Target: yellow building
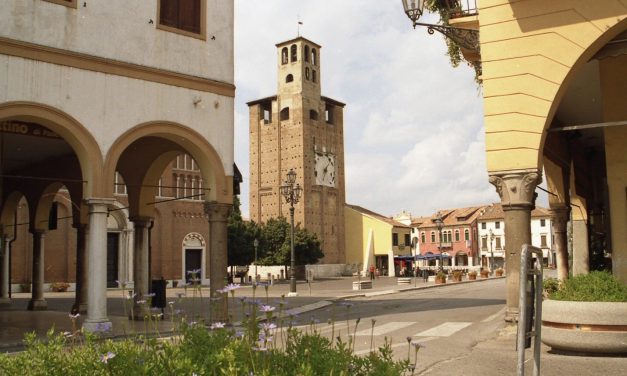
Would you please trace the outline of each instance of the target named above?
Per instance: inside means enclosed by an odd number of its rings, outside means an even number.
[[[570,219],[573,230],[573,270],[574,274],[587,272],[590,266],[590,255],[604,255],[616,277],[627,282],[627,79],[627,2],[619,0],[530,0],[526,1],[484,0],[478,3],[478,10],[453,13],[449,24],[479,29],[480,51],[463,51],[466,58],[482,68],[487,167],[491,182],[500,196],[505,215],[506,241],[512,251],[507,253],[508,277],[507,305],[509,318],[517,314],[520,249],[523,244],[531,243],[530,216],[535,203],[535,189],[545,175],[554,225],[553,230],[560,279],[568,276],[568,262],[566,229]]]
[[[387,217],[359,206],[346,204],[344,208],[345,227],[346,231],[345,239],[346,263],[355,265],[365,274],[371,265],[375,266],[381,275],[393,276],[398,273],[408,259],[412,257],[411,248],[411,227]]]

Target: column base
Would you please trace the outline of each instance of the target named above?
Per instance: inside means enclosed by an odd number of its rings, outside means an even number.
[[[12,300],[9,298],[0,298],[0,308],[7,308],[11,306],[12,304]]]
[[[518,321],[519,313],[519,309],[507,308],[506,312],[505,313],[505,322],[512,323],[517,323]]]
[[[36,300],[31,299],[28,304],[28,310],[35,311],[43,311],[47,310],[47,301],[44,299],[38,300],[40,299]]]
[[[105,318],[101,320],[92,320],[86,319],[82,327],[87,331],[92,332],[106,333],[110,331],[112,327],[112,322]]]

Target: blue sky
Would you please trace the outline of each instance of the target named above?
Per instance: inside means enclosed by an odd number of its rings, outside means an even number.
[[[241,197],[243,214],[248,217],[248,109],[245,102],[276,94],[276,43],[296,37],[298,17],[302,22],[301,35],[321,45],[321,82],[323,95],[347,103],[344,116],[345,147],[346,201],[386,215],[394,215],[403,210],[410,211],[414,216],[430,214],[439,209],[476,205],[499,201],[498,196],[489,182],[485,166],[481,92],[474,80],[474,71],[465,64],[453,69],[445,53],[446,46],[441,34],[429,35],[424,28],[413,29],[398,0],[235,0],[235,77],[237,86],[235,124],[235,160],[244,177]],[[437,22],[437,16],[428,15],[424,21]]]

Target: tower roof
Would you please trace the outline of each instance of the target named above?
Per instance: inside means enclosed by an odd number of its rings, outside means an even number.
[[[298,41],[305,41],[319,48],[323,48],[320,45],[308,39],[299,36],[299,37],[282,42],[276,44],[276,47],[282,47],[280,46],[291,44]]]

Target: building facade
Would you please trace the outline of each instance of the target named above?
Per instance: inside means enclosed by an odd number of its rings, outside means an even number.
[[[0,3],[0,132],[2,148],[0,191],[1,258],[0,298],[4,304],[10,304],[11,247],[17,236],[32,246],[24,260],[30,265],[32,284],[31,309],[46,309],[47,304],[43,296],[45,274],[57,261],[67,269],[74,268],[72,260],[47,247],[46,237],[51,231],[57,193],[66,189],[67,204],[62,211],[67,232],[75,231],[76,253],[75,273],[77,282],[75,309],[87,309],[84,327],[90,330],[108,321],[106,302],[108,229],[117,226],[121,233],[132,228],[132,236],[119,235],[118,244],[133,241],[133,285],[140,299],[148,292],[150,272],[148,267],[151,256],[155,262],[159,255],[150,253],[151,228],[161,214],[155,204],[161,175],[177,155],[188,154],[196,161],[205,192],[203,211],[193,213],[208,217],[207,264],[212,291],[223,286],[226,275],[226,223],[233,200],[233,118],[234,114],[233,21],[234,4],[215,0],[160,0],[136,2],[132,6],[121,0],[83,3],[75,0],[35,1],[7,0]],[[128,204],[126,213],[116,204],[115,181],[120,175],[125,182]],[[20,204],[27,204],[27,221],[19,223],[15,220]],[[28,231],[19,234],[18,224]],[[171,231],[166,225],[160,233]]]
[[[345,199],[343,121],[343,103],[321,95],[321,46],[302,37],[277,44],[278,88],[277,95],[249,102],[250,130],[250,215],[252,220],[259,223],[280,216],[289,217],[289,208],[279,190],[290,170],[296,171],[296,181],[302,189],[302,195],[295,209],[295,222],[318,235],[325,256],[321,262],[327,264],[342,264],[346,262],[344,244],[344,205]]]

